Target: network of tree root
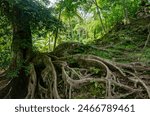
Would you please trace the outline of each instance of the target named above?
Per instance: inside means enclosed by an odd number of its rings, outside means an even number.
[[[35,57],[30,64],[29,79],[27,90],[27,94],[23,97],[28,99],[31,98],[53,99],[58,99],[62,98],[64,99],[87,98],[112,98],[116,99],[125,98],[150,98],[150,67],[137,63],[125,64],[117,63],[92,55],[80,54],[76,54],[58,57],[53,54],[40,54]],[[11,85],[12,79],[7,79],[5,73],[0,75],[0,98],[11,98],[10,94],[12,89]]]

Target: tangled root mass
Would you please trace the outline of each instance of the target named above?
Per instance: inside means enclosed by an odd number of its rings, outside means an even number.
[[[94,55],[76,54],[64,56],[59,57],[54,54],[42,54],[35,56],[35,57],[30,64],[29,78],[25,94],[21,97],[17,98],[24,98],[31,99],[35,98],[54,99],[59,99],[63,98],[67,99],[82,98],[121,98],[150,98],[150,77],[149,73],[150,71],[150,67],[144,65],[134,64],[124,64],[112,62]],[[14,78],[10,79],[6,77],[5,73],[0,75],[0,98],[13,98],[12,94]],[[18,87],[19,87],[19,85],[15,85]]]

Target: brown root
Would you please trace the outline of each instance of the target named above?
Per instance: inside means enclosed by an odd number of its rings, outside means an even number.
[[[150,78],[145,78],[142,76],[143,70],[149,72],[150,67],[130,65],[115,63],[109,61],[99,57],[91,55],[86,55],[80,54],[72,55],[65,57],[59,57],[61,58],[54,57],[52,58],[44,54],[41,58],[43,62],[34,62],[30,64],[31,66],[29,74],[29,80],[27,88],[27,93],[24,98],[32,99],[35,98],[54,99],[67,98],[71,99],[72,98],[86,98],[139,98],[150,98]],[[11,83],[13,79],[7,79],[1,78],[0,83],[0,98],[11,98],[10,92],[12,88]],[[40,67],[37,68],[37,63],[43,66],[42,68]],[[150,77],[150,75],[147,76]],[[95,93],[92,92],[95,91]]]

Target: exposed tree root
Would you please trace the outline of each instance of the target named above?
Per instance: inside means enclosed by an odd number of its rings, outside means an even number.
[[[150,74],[149,76],[150,71],[150,67],[142,66],[130,65],[115,63],[109,61],[99,57],[91,55],[86,55],[80,54],[72,55],[65,57],[51,57],[45,54],[40,57],[42,59],[41,62],[35,61],[30,64],[29,79],[27,93],[24,97],[28,99],[39,98],[51,99],[70,98],[68,99],[75,98],[150,98]],[[5,74],[0,76],[0,98],[11,98],[11,91],[13,88],[12,83],[13,79],[7,79]],[[40,65],[43,67],[38,67]]]

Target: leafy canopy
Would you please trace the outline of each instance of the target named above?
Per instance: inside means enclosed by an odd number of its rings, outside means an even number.
[[[22,17],[21,16],[20,19],[21,21],[21,18],[24,18],[31,23],[30,24],[30,25],[32,29],[39,29],[44,28],[48,30],[52,30],[56,28],[56,26],[61,26],[60,22],[53,16],[53,9],[49,7],[48,8],[49,3],[48,0],[0,0],[1,6],[1,11],[0,16],[2,16],[6,13],[4,13],[4,9],[7,9],[8,13],[7,17],[8,17],[10,22],[13,22],[14,20],[14,16],[13,18],[14,13],[13,9],[15,6],[19,7],[17,8],[23,12],[22,15]],[[5,6],[4,1],[8,3],[9,5],[10,6]]]

